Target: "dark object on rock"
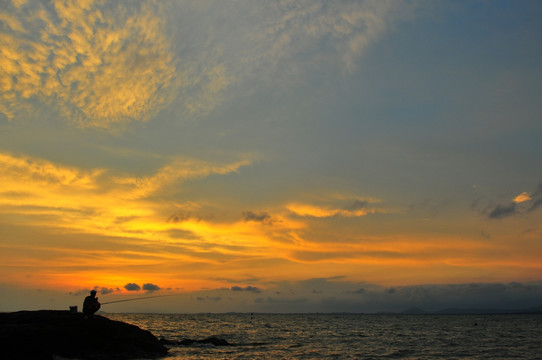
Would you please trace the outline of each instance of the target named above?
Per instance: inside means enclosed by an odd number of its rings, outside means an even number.
[[[96,360],[146,358],[162,356],[167,354],[167,350],[154,335],[133,325],[118,321],[114,321],[102,316],[96,316],[92,319],[85,319],[83,313],[72,313],[65,311],[43,310],[39,311],[24,311],[12,313],[0,313],[0,344],[1,358],[6,360],[25,359],[52,359],[56,356],[67,358],[87,359]]]
[[[231,344],[226,340],[215,337],[211,337],[201,340],[185,339],[181,341],[176,342],[161,338],[160,342],[165,345],[173,345],[192,346],[203,345],[226,346],[234,346],[234,344]]]

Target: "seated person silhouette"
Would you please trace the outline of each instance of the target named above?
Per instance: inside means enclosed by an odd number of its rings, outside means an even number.
[[[93,318],[95,312],[96,312],[100,309],[101,305],[98,301],[98,299],[96,296],[96,290],[91,290],[90,295],[85,298],[83,305],[83,312],[87,318]]]

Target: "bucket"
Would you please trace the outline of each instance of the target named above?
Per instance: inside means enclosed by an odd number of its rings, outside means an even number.
[[[77,306],[69,306],[70,313],[77,313]]]

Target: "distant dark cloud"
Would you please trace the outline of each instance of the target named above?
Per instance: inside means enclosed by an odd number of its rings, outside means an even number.
[[[187,221],[193,218],[193,215],[189,212],[182,212],[182,211],[171,215],[167,220],[167,222],[180,223]]]
[[[362,200],[354,200],[354,201],[348,204],[344,207],[344,211],[345,210],[353,212],[367,207],[369,203],[368,201]]]
[[[363,288],[360,288],[360,289],[352,291],[350,291],[347,293],[354,294],[363,294],[367,291]]]
[[[250,311],[293,312],[345,312],[371,313],[383,311],[400,312],[410,308],[418,308],[428,311],[439,311],[453,308],[466,310],[470,309],[489,310],[513,310],[530,309],[542,306],[540,301],[542,294],[542,282],[522,283],[515,282],[509,283],[478,283],[400,286],[384,287],[373,284],[330,279],[309,279],[304,281],[278,283],[264,292],[274,295],[258,297]],[[276,291],[283,289],[291,289],[286,291]]]
[[[141,290],[141,287],[137,284],[133,283],[129,283],[125,285],[124,288],[129,291],[137,291]]]
[[[517,211],[516,204],[514,203],[509,203],[511,204],[503,205],[498,205],[490,211],[488,216],[493,219],[500,219],[509,216],[514,215]]]
[[[536,191],[530,192],[524,192],[520,194],[511,202],[504,204],[498,204],[490,208],[487,213],[489,218],[494,219],[499,219],[525,213],[531,212],[542,206],[542,182],[538,184]]]
[[[542,182],[540,183],[539,183],[537,188],[535,192],[531,195],[532,200],[532,204],[528,210],[529,212],[537,209],[542,206]]]
[[[122,217],[116,217],[114,221],[115,224],[123,224],[136,219],[140,217],[137,216],[126,216]]]
[[[337,309],[344,309],[341,311],[357,312],[400,311],[413,307],[420,308],[427,311],[437,311],[455,308],[460,309],[501,310],[511,309],[510,310],[534,308],[541,305],[539,298],[542,294],[542,283],[487,283],[463,284],[422,285],[386,288],[376,288],[358,293],[364,296],[322,298],[320,304],[322,311],[337,311]],[[354,295],[357,291],[348,293]]]
[[[145,285],[144,283],[142,288],[144,291],[151,292],[157,291],[161,289],[159,286],[151,283],[146,283]]]
[[[242,213],[244,220],[245,221],[266,222],[271,222],[272,219],[270,215],[266,212],[260,212],[246,211]]]
[[[239,291],[237,292],[243,291],[255,293],[261,293],[261,289],[258,288],[253,286],[247,286],[243,288],[244,287],[237,286],[233,286],[232,288],[231,286],[231,291]]]
[[[542,198],[539,199],[533,202],[531,207],[528,210],[529,212],[537,209],[542,206]]]
[[[99,291],[100,293],[104,295],[112,293],[119,290],[118,287],[116,290],[112,288],[108,288],[102,287]]]
[[[69,292],[70,295],[77,296],[85,296],[89,294],[91,290],[95,290],[100,294],[106,295],[111,293],[120,291],[120,289],[118,288],[112,288],[100,287],[96,286],[92,289],[88,289],[88,288],[78,290],[73,292]]]
[[[172,229],[167,231],[167,232],[172,238],[179,239],[198,239],[201,237],[200,236],[193,232],[188,230],[176,229]]]

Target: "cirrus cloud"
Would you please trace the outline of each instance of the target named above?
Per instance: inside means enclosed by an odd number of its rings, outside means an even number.
[[[51,6],[44,2],[8,3],[2,15],[0,30],[1,55],[0,90],[0,112],[10,119],[20,110],[31,104],[34,99],[56,106],[64,116],[84,127],[96,127],[105,128],[135,120],[146,120],[170,102],[177,86],[177,78],[175,61],[159,15],[159,7],[150,2],[138,1],[126,6],[122,3],[101,1],[66,1],[55,1]]]

